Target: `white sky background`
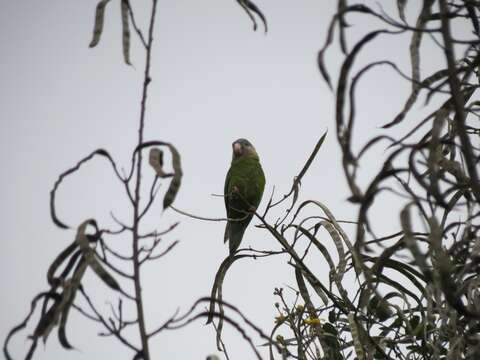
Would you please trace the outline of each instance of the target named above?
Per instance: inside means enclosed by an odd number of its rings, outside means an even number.
[[[355,208],[345,200],[349,195],[340,165],[340,153],[334,132],[334,97],[321,78],[316,65],[316,54],[323,44],[330,18],[335,13],[336,1],[295,0],[256,0],[269,21],[269,33],[253,32],[250,20],[234,0],[159,0],[146,124],[146,140],[157,139],[173,143],[181,153],[184,178],[175,206],[201,216],[224,217],[223,199],[210,194],[223,192],[224,179],[231,160],[231,141],[245,136],[257,147],[267,179],[262,211],[274,185],[277,197],[289,190],[291,183],[324,130],[330,129],[325,143],[302,184],[301,199],[317,198],[329,207],[339,219],[355,220]],[[76,232],[59,230],[50,222],[49,193],[58,175],[96,148],[106,148],[121,166],[128,168],[132,149],[136,145],[144,56],[133,31],[131,57],[134,68],[123,65],[119,6],[115,0],[108,5],[102,39],[96,49],[89,49],[96,1],[0,1],[1,46],[0,87],[0,160],[2,165],[0,215],[1,288],[0,337],[3,341],[8,330],[23,319],[35,294],[47,289],[45,272],[56,255],[72,241]],[[209,294],[217,268],[229,251],[223,244],[224,223],[197,221],[169,211],[161,214],[161,197],[145,222],[144,230],[163,229],[180,220],[179,227],[164,238],[164,247],[179,238],[180,244],[167,256],[143,268],[142,276],[147,324],[150,330],[172,315],[178,306],[184,312],[198,298]],[[60,187],[57,204],[59,217],[72,227],[92,216],[104,227],[115,227],[108,213],[112,211],[127,223],[132,216],[121,185],[117,184],[106,161],[98,158],[84,167]],[[225,278],[223,295],[265,331],[270,332],[275,314],[273,288],[293,283],[292,271],[285,256],[254,261],[245,259],[235,263]],[[364,140],[396,114],[408,92],[408,85],[399,81],[398,76],[384,69],[372,72],[359,87],[357,129]],[[98,338],[99,326],[73,312],[66,332],[70,341],[78,350],[67,352],[60,347],[54,330],[45,347],[38,347],[36,359],[97,359],[111,357],[130,360],[134,355],[113,338]],[[153,358],[201,359],[216,351],[214,329],[199,321],[181,330],[163,333],[151,341]],[[384,37],[369,45],[369,58],[394,58],[408,74],[408,37],[396,44]],[[264,249],[278,249],[278,243],[264,231],[250,226],[241,245]],[[253,359],[253,354],[238,334],[227,330],[224,337],[233,359]],[[88,273],[86,286],[100,308],[108,310],[107,301],[115,298],[98,279]],[[382,204],[380,234],[395,231],[399,221],[394,206]],[[24,337],[32,331],[32,326],[11,341],[11,351],[17,356],[28,347]],[[326,60],[334,79],[342,58],[335,43]],[[349,39],[356,38],[375,22],[367,24],[358,15],[348,18],[356,28]],[[364,166],[381,167],[383,154],[381,150]],[[441,61],[440,57],[421,64],[425,74]],[[153,171],[145,166],[144,185],[152,183]],[[147,14],[139,8],[135,16],[144,28]],[[126,254],[130,248],[129,238],[117,238]],[[327,266],[323,261],[315,267],[327,276]],[[384,7],[396,16],[394,1]],[[417,115],[424,112],[416,105]],[[147,11],[151,1],[144,1]]]

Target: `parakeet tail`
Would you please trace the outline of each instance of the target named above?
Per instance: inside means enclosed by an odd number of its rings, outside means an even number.
[[[245,224],[244,222],[229,222],[226,227],[225,232],[225,242],[228,238],[229,242],[229,246],[230,254],[231,256],[239,247],[248,224],[249,223]]]

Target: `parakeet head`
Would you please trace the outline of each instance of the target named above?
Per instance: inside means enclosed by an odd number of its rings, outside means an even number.
[[[250,157],[254,157],[258,158],[258,155],[254,147],[248,140],[241,138],[242,139],[238,139],[232,143],[232,151],[233,149],[232,160],[233,160],[246,156]]]

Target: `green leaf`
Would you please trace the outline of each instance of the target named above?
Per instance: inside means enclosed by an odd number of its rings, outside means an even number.
[[[381,322],[383,322],[393,315],[392,311],[389,308],[389,303],[379,295],[376,294],[371,297],[367,307],[371,313],[372,312]]]
[[[328,317],[329,322],[333,323],[337,320],[336,319],[335,309],[333,309],[329,312]]]

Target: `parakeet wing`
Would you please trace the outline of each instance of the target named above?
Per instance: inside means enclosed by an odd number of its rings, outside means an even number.
[[[256,208],[259,204],[262,197],[265,183],[265,179],[263,171],[257,158],[245,157],[233,161],[226,178],[224,192],[225,190],[225,203],[228,219],[240,219],[237,221],[228,221],[225,231],[224,241],[229,240],[230,249],[230,253],[234,253],[239,246],[245,231],[253,215],[248,213],[251,207]]]

